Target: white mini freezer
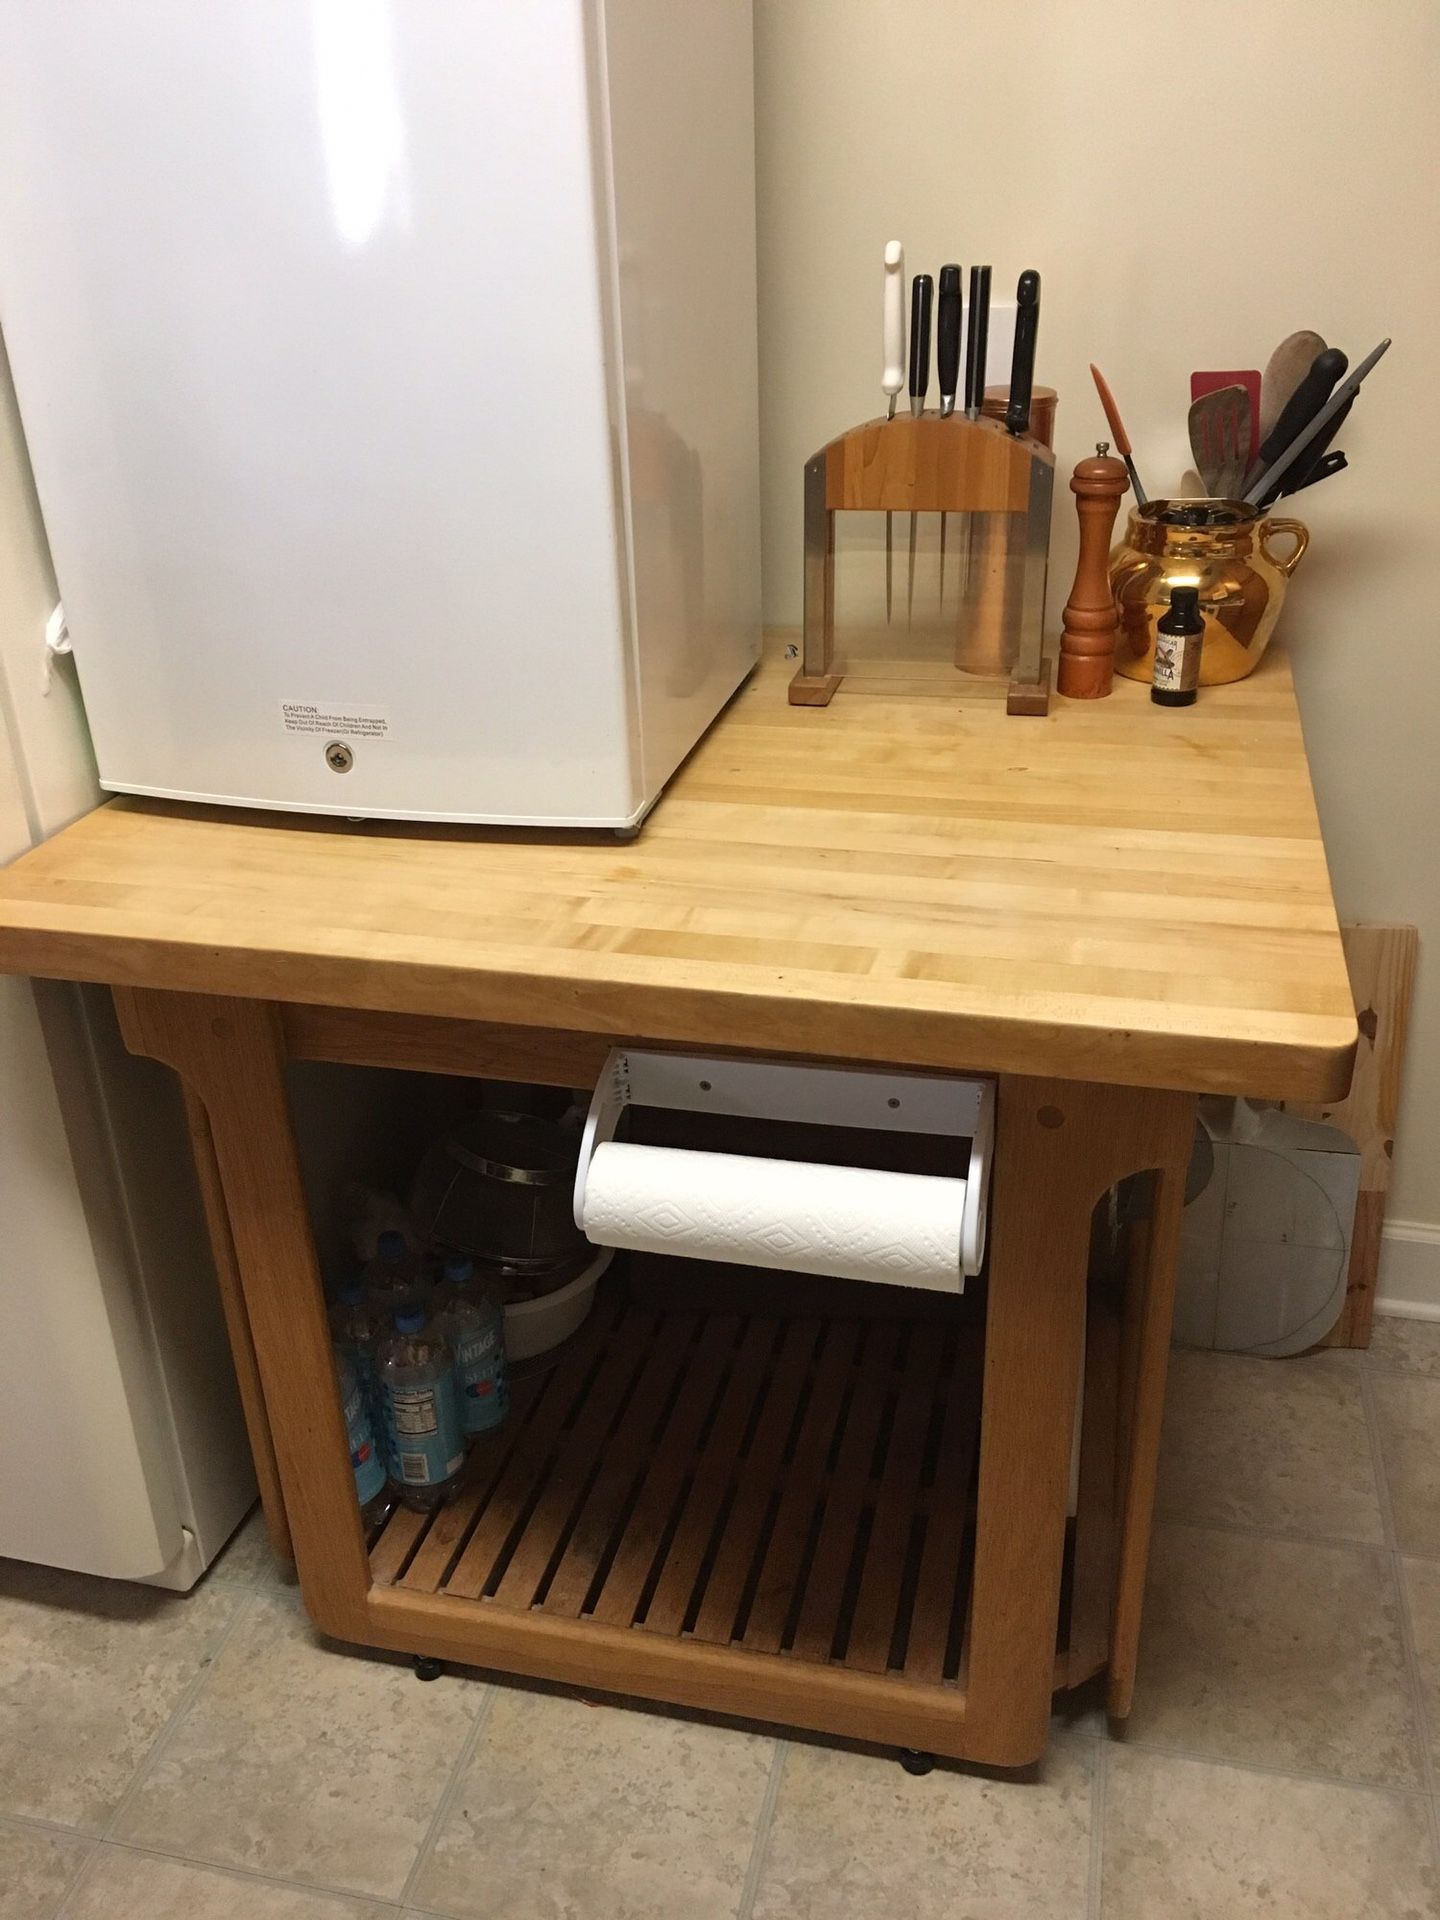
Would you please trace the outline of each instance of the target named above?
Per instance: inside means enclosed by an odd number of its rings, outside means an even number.
[[[0,311],[104,787],[114,791],[366,817],[607,827],[633,826],[753,664],[760,632],[751,12],[742,0],[375,0],[149,0],[99,7],[5,0],[0,7]]]

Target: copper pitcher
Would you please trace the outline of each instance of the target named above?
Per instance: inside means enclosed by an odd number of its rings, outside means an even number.
[[[1197,585],[1205,629],[1200,666],[1200,684],[1217,685],[1239,680],[1254,670],[1271,638],[1290,578],[1309,544],[1308,530],[1296,519],[1270,517],[1240,500],[1155,500],[1131,510],[1125,540],[1110,553],[1110,576],[1119,610],[1120,632],[1115,661],[1117,672],[1145,682],[1152,678],[1155,627],[1177,585]],[[1289,535],[1294,546],[1284,555],[1271,551],[1272,538]]]

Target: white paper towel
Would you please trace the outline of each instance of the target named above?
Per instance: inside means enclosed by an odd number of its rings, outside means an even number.
[[[770,1268],[959,1292],[961,1288],[961,1229],[966,1181],[859,1168],[771,1160],[611,1141],[596,1149],[585,1180],[583,1230],[598,1245]]]

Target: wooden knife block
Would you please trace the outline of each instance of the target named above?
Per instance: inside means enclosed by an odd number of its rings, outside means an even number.
[[[981,537],[995,563],[984,567],[974,623],[994,631],[994,653],[1010,652],[1017,662],[1011,685],[1010,712],[1044,712],[1048,699],[1049,668],[1043,657],[1042,629],[1054,463],[1053,451],[1034,435],[1012,436],[997,419],[930,412],[869,421],[831,441],[806,463],[804,479],[804,619],[802,661],[788,688],[791,705],[826,706],[844,678],[834,667],[835,591],[835,514],[848,511],[984,514]],[[1018,546],[1025,554],[1019,597],[1006,591],[1013,570],[1002,563]]]

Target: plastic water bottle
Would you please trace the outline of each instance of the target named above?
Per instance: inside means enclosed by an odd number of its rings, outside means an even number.
[[[463,1431],[469,1437],[498,1428],[509,1411],[508,1367],[505,1353],[503,1309],[495,1293],[478,1278],[473,1260],[458,1254],[447,1259],[442,1274],[444,1297],[442,1323],[453,1348],[455,1379]]]
[[[383,1406],[376,1369],[375,1345],[387,1326],[374,1311],[362,1279],[358,1277],[347,1282],[339,1289],[329,1313],[332,1343],[338,1357],[352,1368],[364,1395],[374,1430],[378,1434],[383,1431]]]
[[[422,1511],[441,1503],[453,1489],[464,1460],[464,1442],[455,1387],[451,1349],[441,1330],[418,1306],[404,1307],[394,1315],[394,1331],[378,1346],[378,1370],[385,1410],[385,1434],[390,1470],[403,1504]]]
[[[337,1354],[337,1373],[350,1457],[362,1519],[367,1528],[379,1527],[392,1511],[394,1502],[389,1493],[386,1468],[376,1441],[370,1410],[362,1384],[354,1368],[342,1354]]]
[[[397,1230],[386,1230],[378,1236],[375,1256],[366,1264],[365,1285],[377,1309],[388,1322],[393,1313],[420,1303],[425,1290],[422,1261],[411,1250],[403,1233]]]

